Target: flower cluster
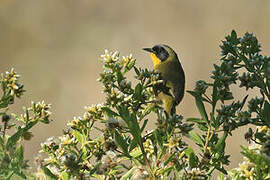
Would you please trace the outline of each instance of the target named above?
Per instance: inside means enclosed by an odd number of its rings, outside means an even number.
[[[230,171],[229,172],[230,177],[234,178],[232,179],[238,178],[245,179],[249,179],[253,180],[261,178],[262,179],[267,179],[269,175],[270,166],[269,165],[269,158],[265,158],[265,155],[263,154],[262,153],[265,147],[257,144],[254,144],[248,148],[242,147],[243,151],[244,159],[239,165],[239,167],[235,168]],[[269,153],[269,148],[268,151]]]
[[[217,82],[218,86],[217,86],[219,94],[218,92],[219,99],[220,98],[223,102],[225,100],[229,100],[233,98],[232,94],[230,91],[230,85],[235,84],[238,77],[238,74],[233,66],[233,64],[229,62],[225,61],[224,60],[220,66],[219,66],[215,64],[214,66],[215,70],[212,72],[213,74],[212,78]]]
[[[211,77],[214,82],[198,81],[193,91],[188,91],[194,98],[198,110],[200,114],[200,118],[189,118],[185,122],[182,115],[167,115],[155,97],[161,91],[169,93],[169,89],[159,73],[136,67],[135,60],[132,55],[121,57],[119,52],[110,52],[106,49],[101,59],[103,70],[98,80],[103,84],[103,91],[107,100],[102,104],[85,107],[86,111],[81,117],[76,117],[68,123],[68,128],[62,136],[50,140],[42,145],[42,151],[49,156],[40,163],[45,174],[56,179],[70,179],[74,178],[85,179],[95,178],[104,179],[151,179],[172,177],[176,179],[210,179],[214,170],[218,170],[223,174],[227,174],[226,165],[230,164],[229,157],[225,151],[227,137],[232,134],[235,129],[248,124],[260,126],[254,133],[251,127],[245,137],[249,142],[255,144],[254,148],[242,148],[246,163],[240,164],[241,168],[231,171],[230,176],[236,178],[251,178],[259,176],[255,173],[262,172],[264,176],[269,170],[269,156],[270,143],[268,130],[270,123],[270,83],[269,79],[270,69],[268,64],[269,58],[260,54],[260,46],[254,34],[247,33],[242,37],[237,37],[236,31],[232,31],[221,44],[221,55],[220,64],[214,64],[214,70]],[[244,96],[242,100],[234,100],[232,89],[233,84],[236,87],[243,88],[247,91],[251,88],[257,88],[260,93],[257,97]],[[201,152],[200,156],[182,139],[189,138],[198,146]],[[155,114],[154,128],[148,132],[148,120],[153,117],[147,115],[151,113]],[[134,69],[135,78],[132,82],[127,78]],[[210,106],[211,111],[207,112],[206,104]],[[195,124],[200,131],[193,131]]]
[[[197,80],[194,91],[199,94],[201,95],[205,93],[208,87],[207,83],[205,81],[201,80],[199,80],[198,82]]]
[[[49,119],[51,114],[50,110],[51,106],[51,104],[47,104],[43,101],[39,102],[36,102],[38,103],[32,102],[32,107],[30,108],[28,108],[28,112],[31,111],[32,111],[34,115],[33,119],[41,120],[42,122],[47,123],[51,120]]]
[[[0,175],[0,179],[12,179],[20,177],[22,179],[27,179],[26,175],[26,171],[28,167],[28,161],[24,159],[24,149],[22,145],[22,141],[25,140],[29,141],[34,136],[30,129],[40,122],[49,123],[51,114],[50,109],[50,104],[45,104],[44,101],[36,103],[32,102],[32,106],[27,108],[25,107],[23,108],[24,112],[21,116],[13,113],[9,114],[8,112],[10,104],[13,104],[15,97],[21,97],[25,91],[22,84],[20,84],[19,79],[20,76],[12,68],[10,72],[2,73],[1,76],[0,81],[2,93],[0,93],[2,96],[0,100],[0,115],[2,120],[0,126],[0,168],[1,166]]]
[[[187,178],[190,179],[203,180],[207,178],[206,172],[205,171],[198,168],[191,168],[193,169],[189,169],[187,172],[188,175]]]
[[[192,129],[192,125],[182,122],[183,117],[178,115],[170,117],[166,116],[163,110],[155,100],[155,94],[158,94],[157,90],[168,91],[165,82],[163,82],[159,73],[135,67],[135,60],[132,55],[126,56],[121,58],[119,52],[110,52],[105,49],[105,53],[101,56],[104,71],[100,75],[99,81],[103,84],[103,91],[106,96],[106,103],[94,105],[84,107],[86,111],[81,117],[76,117],[68,123],[69,128],[61,137],[50,139],[42,145],[42,152],[47,154],[49,157],[40,162],[41,167],[57,178],[62,178],[67,174],[71,177],[99,177],[105,179],[109,177],[113,177],[117,179],[126,173],[129,178],[144,177],[163,177],[167,173],[174,171],[172,167],[183,161],[188,165],[188,158],[184,151],[187,145],[182,140],[182,136],[188,134]],[[148,131],[145,136],[143,133],[148,121],[147,115],[153,111],[158,117],[156,123],[158,131]],[[128,81],[127,74],[134,70],[135,76],[135,81]],[[93,132],[100,132],[99,136],[94,136]],[[146,167],[143,171],[141,171],[141,167]],[[182,154],[180,159],[179,150]],[[168,155],[171,151],[172,155]]]
[[[52,120],[50,118],[51,114],[51,110],[50,112],[51,106],[51,104],[47,104],[43,101],[39,102],[31,102],[31,107],[28,108],[24,107],[24,113],[19,116],[13,114],[14,117],[23,122],[27,124],[27,123],[31,122],[40,121],[47,124]]]
[[[202,118],[191,118],[187,120],[195,123],[205,135],[192,134],[193,140],[202,148],[204,153],[201,164],[212,161],[217,162],[216,168],[223,173],[227,171],[221,166],[229,163],[228,155],[225,155],[225,142],[228,135],[232,135],[233,130],[245,125],[250,124],[269,127],[270,123],[270,102],[270,85],[269,76],[270,68],[269,63],[270,57],[260,55],[261,47],[256,37],[251,33],[247,33],[239,38],[234,30],[222,42],[220,46],[221,52],[220,64],[214,64],[214,70],[211,77],[214,82],[206,82],[201,80],[197,82],[194,91],[188,91],[191,95],[195,97],[196,105]],[[267,157],[269,146],[269,138],[265,132],[254,131],[250,128],[245,135],[245,139],[251,142],[262,146],[261,154]],[[246,89],[246,94],[241,101],[234,100],[234,95],[231,90],[237,87]],[[250,97],[248,90],[257,89],[259,93],[256,97]],[[206,111],[205,103],[211,106],[212,111],[208,114]],[[207,162],[204,155],[210,150],[212,155],[207,157]],[[253,154],[246,157],[257,156]],[[251,153],[251,152],[244,150],[245,153]],[[223,133],[218,135],[218,131]],[[210,89],[210,96],[208,94]]]
[[[3,94],[3,96],[1,100],[2,101],[2,106],[8,107],[7,106],[8,104],[12,104],[15,96],[17,97],[21,97],[25,91],[23,88],[23,85],[18,82],[20,75],[17,74],[13,68],[12,67],[11,71],[7,71],[6,73],[1,73],[1,77],[0,82],[2,88]]]
[[[262,97],[260,98],[256,97],[251,99],[250,100],[248,103],[248,110],[251,114],[252,112],[260,114],[260,110],[261,111],[264,100],[264,98]]]

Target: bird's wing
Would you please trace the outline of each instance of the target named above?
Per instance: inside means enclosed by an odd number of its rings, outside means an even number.
[[[171,66],[171,72],[175,72],[174,73],[170,73],[167,78],[167,79],[171,81],[168,84],[170,88],[170,92],[174,98],[175,102],[175,105],[178,105],[181,101],[183,99],[185,88],[185,75],[180,63],[178,61],[174,63],[173,62],[173,66]]]

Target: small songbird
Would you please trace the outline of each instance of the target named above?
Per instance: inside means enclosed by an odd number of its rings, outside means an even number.
[[[150,52],[151,57],[154,66],[153,69],[160,73],[162,79],[165,83],[169,90],[168,92],[160,91],[157,94],[157,100],[161,101],[164,107],[164,108],[168,115],[173,115],[175,112],[175,107],[180,103],[183,98],[185,89],[185,75],[182,67],[177,55],[173,49],[166,45],[160,44],[162,45],[155,45],[154,47],[150,48],[143,48],[143,50]]]

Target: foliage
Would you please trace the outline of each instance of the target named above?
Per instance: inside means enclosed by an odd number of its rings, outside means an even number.
[[[190,120],[194,122],[199,122],[198,127],[203,131],[208,132],[202,137],[206,137],[203,152],[211,154],[206,165],[208,170],[216,169],[227,175],[224,165],[229,165],[228,159],[229,155],[225,155],[226,138],[237,128],[251,124],[259,127],[254,133],[251,127],[244,137],[254,144],[256,150],[243,147],[243,154],[247,160],[252,162],[256,170],[255,174],[243,175],[237,168],[231,171],[229,175],[235,179],[264,179],[269,176],[269,155],[266,149],[270,141],[269,136],[266,132],[259,131],[262,127],[269,128],[270,106],[269,107],[270,93],[270,79],[269,75],[270,69],[270,58],[260,54],[261,48],[256,37],[251,33],[246,33],[243,37],[239,38],[234,30],[233,30],[220,45],[221,53],[220,65],[214,64],[214,70],[212,74],[213,83],[207,83],[204,81],[197,82],[196,87],[194,91],[188,92],[195,97],[197,106],[202,118],[198,119],[194,118]],[[231,90],[231,85],[245,89],[245,93],[240,101],[236,101]],[[255,89],[259,92],[259,96],[253,97],[248,101],[249,89]],[[205,104],[210,104],[212,111],[207,114],[205,110]],[[209,87],[213,87],[210,91],[210,96],[205,93]],[[248,165],[246,171],[250,171]],[[257,161],[251,160],[256,157]],[[220,106],[216,105],[220,102]],[[243,106],[247,106],[246,110]]]
[[[14,103],[15,96],[16,97],[20,98],[25,90],[23,89],[23,85],[18,82],[19,76],[12,68],[11,71],[1,75],[1,79],[0,80],[2,92],[2,97],[0,101],[0,115],[2,118],[2,122],[0,126],[0,179],[10,179],[14,177],[20,177],[24,179],[27,177],[25,171],[28,166],[27,160],[24,159],[24,149],[22,145],[22,141],[26,140],[30,140],[33,136],[30,130],[35,125],[39,122],[48,124],[50,121],[50,105],[46,104],[42,101],[37,103],[32,102],[31,107],[23,109],[24,113],[20,115],[12,114],[8,114],[8,107]]]
[[[260,54],[261,47],[257,39],[253,34],[247,33],[242,37],[238,37],[234,30],[221,43],[221,57],[214,67],[211,76],[212,80],[208,82],[201,80],[197,81],[193,91],[188,91],[194,98],[200,117],[184,118],[180,115],[174,115],[170,116],[164,112],[162,105],[155,98],[154,88],[168,90],[159,73],[136,67],[135,60],[132,55],[121,58],[119,53],[106,51],[101,57],[104,69],[100,76],[99,80],[103,85],[103,92],[107,99],[104,103],[85,107],[85,113],[80,117],[75,117],[68,125],[62,136],[56,137],[49,137],[46,142],[42,143],[42,151],[47,157],[39,160],[40,169],[35,176],[39,179],[123,179],[210,179],[214,171],[220,171],[219,179],[231,178],[236,179],[270,179],[270,156],[269,152],[270,144],[270,58]],[[12,115],[16,121],[22,121],[23,126],[19,126],[14,123],[12,127],[17,127],[17,132],[11,136],[6,136],[7,125],[10,121],[6,111],[7,106],[13,101],[15,96],[20,97],[24,90],[17,80],[6,80],[9,74],[17,74],[12,71],[3,76],[1,80],[3,95],[0,105],[3,110],[2,115],[3,123],[1,141],[1,167],[3,166],[5,171],[0,170],[0,175],[15,174],[25,179],[24,169],[23,150],[22,146],[16,144],[25,134],[29,133],[29,129],[39,121],[49,123],[49,105],[42,103],[32,103],[32,108],[25,108],[25,113],[21,116]],[[226,154],[226,141],[228,136],[232,136],[234,131],[240,127],[254,124],[257,129],[249,129],[244,138],[253,145],[249,147],[242,146],[242,152],[245,160],[236,168],[229,171],[225,168],[229,163],[230,155]],[[232,90],[241,89],[244,93],[240,100],[236,100]],[[196,152],[184,139],[190,138],[197,146]],[[2,165],[6,156],[14,160],[14,164]],[[254,97],[249,96],[250,89],[258,90],[258,96]],[[136,78],[131,81],[127,78],[132,72]],[[149,128],[149,118],[155,124],[154,128]]]
[[[100,74],[99,81],[103,83],[106,100],[104,104],[85,108],[87,111],[83,117],[76,118],[69,124],[70,128],[65,135],[52,141],[53,147],[43,145],[44,152],[48,153],[50,158],[44,162],[44,166],[52,170],[57,177],[81,178],[92,177],[103,179],[138,179],[142,178],[159,179],[170,177],[177,179],[205,179],[210,178],[214,170],[218,170],[223,174],[227,175],[226,165],[230,164],[229,157],[225,151],[227,137],[233,133],[237,128],[250,124],[258,126],[269,125],[270,110],[269,101],[269,76],[270,69],[268,63],[270,59],[260,54],[260,46],[256,38],[253,34],[246,33],[243,37],[239,38],[234,30],[222,43],[220,63],[214,65],[214,70],[211,77],[213,82],[197,81],[194,91],[188,91],[194,98],[201,117],[197,118],[188,118],[184,122],[182,116],[175,115],[171,117],[164,113],[162,107],[154,101],[153,90],[154,86],[161,88],[166,88],[164,83],[156,72],[140,69],[135,66],[135,59],[131,56],[120,58],[119,53],[106,51],[102,58],[104,65],[104,72]],[[260,97],[248,98],[248,95],[243,96],[241,100],[236,101],[231,90],[232,85],[245,89],[247,95],[249,89],[256,88],[260,91]],[[264,133],[250,130],[246,136],[247,140],[263,144],[270,140]],[[148,115],[151,111],[155,116],[156,127],[150,131],[145,131],[148,121]],[[199,149],[199,153],[195,152],[182,138],[187,137],[194,141]],[[131,81],[127,81],[126,75],[133,69],[136,75],[133,87]],[[98,137],[92,137],[90,132],[97,128],[101,133]],[[196,125],[199,129],[199,133],[193,130]],[[70,139],[66,145],[62,139]],[[247,156],[248,152],[245,148],[243,154]],[[206,112],[207,106],[211,108],[210,112]]]

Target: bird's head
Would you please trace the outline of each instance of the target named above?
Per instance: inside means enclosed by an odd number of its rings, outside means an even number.
[[[144,48],[142,49],[150,53],[154,66],[154,68],[156,68],[160,65],[162,64],[166,64],[167,62],[175,60],[177,55],[176,54],[172,48],[166,45],[162,44],[158,45],[156,45],[151,48]]]

